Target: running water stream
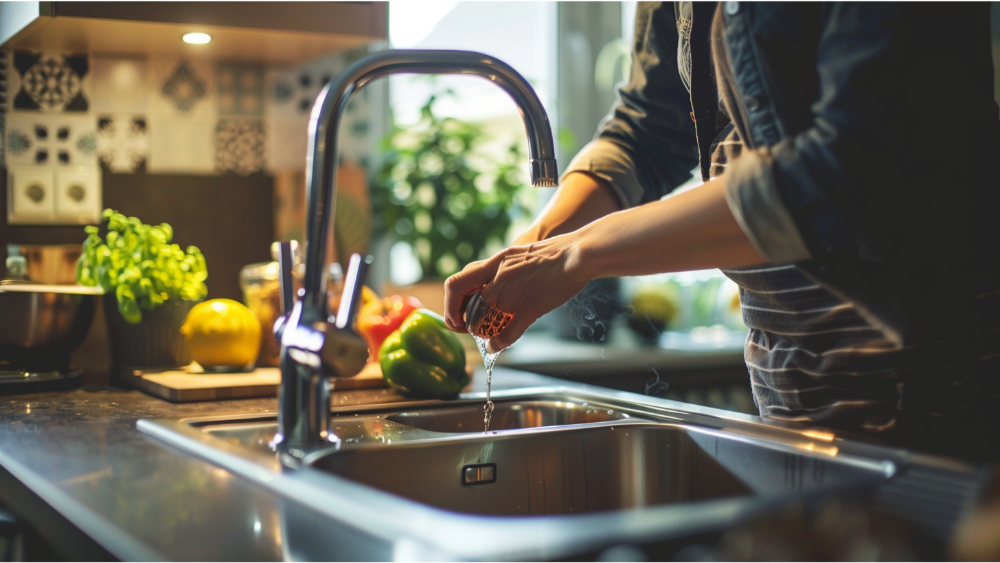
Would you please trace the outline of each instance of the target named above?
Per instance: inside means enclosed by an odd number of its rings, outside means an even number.
[[[513,318],[512,314],[503,311],[482,297],[481,293],[477,291],[470,299],[466,309],[465,318],[467,330],[474,337],[484,362],[487,373],[487,401],[484,407],[484,433],[488,432],[494,407],[491,397],[491,384],[493,367],[500,352],[494,353],[488,353],[487,346],[489,340],[501,332]]]
[[[500,352],[490,353],[487,350],[488,339],[485,339],[478,336],[473,336],[476,342],[484,362],[487,374],[487,386],[486,403],[484,406],[484,433],[488,433],[494,406],[494,404],[491,399],[491,383],[493,367]]]

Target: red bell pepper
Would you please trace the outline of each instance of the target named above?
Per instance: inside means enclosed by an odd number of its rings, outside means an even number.
[[[411,296],[403,297],[396,294],[385,298],[372,301],[363,305],[358,314],[356,323],[358,332],[367,342],[370,352],[370,360],[376,359],[379,349],[386,338],[401,326],[403,322],[413,311],[425,307],[419,300]]]

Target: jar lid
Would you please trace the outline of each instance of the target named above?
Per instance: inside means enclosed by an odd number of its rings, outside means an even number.
[[[275,281],[279,279],[279,266],[278,262],[263,262],[246,265],[242,268],[239,276],[241,281],[247,282],[262,281]]]

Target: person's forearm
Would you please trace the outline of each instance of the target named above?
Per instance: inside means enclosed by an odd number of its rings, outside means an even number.
[[[559,188],[530,227],[515,241],[515,245],[529,244],[562,234],[574,231],[597,219],[621,209],[621,204],[611,188],[602,181],[588,174],[577,172],[573,172],[567,175]]]
[[[747,266],[766,262],[743,232],[730,211],[725,198],[724,176],[696,188],[641,206],[611,214],[580,229],[575,236],[577,243],[567,265],[589,279],[600,277],[645,275],[667,272]]]

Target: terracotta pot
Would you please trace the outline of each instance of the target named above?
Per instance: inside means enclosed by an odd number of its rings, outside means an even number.
[[[112,353],[112,362],[117,373],[126,370],[149,368],[163,369],[185,366],[191,361],[186,348],[185,340],[180,330],[190,309],[199,302],[184,300],[169,300],[151,311],[142,311],[142,321],[136,325],[127,323],[118,311],[116,297],[112,294],[106,294],[103,298],[103,305]]]

